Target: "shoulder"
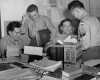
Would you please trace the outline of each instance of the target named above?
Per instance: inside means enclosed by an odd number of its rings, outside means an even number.
[[[29,15],[24,15],[22,21],[23,23],[28,22],[30,22],[31,21],[29,17],[27,16]]]
[[[94,24],[99,22],[99,21],[96,17],[92,16],[87,17],[85,20],[84,18],[84,23],[89,23]]]
[[[46,21],[51,19],[47,16],[41,15],[40,14],[40,18]]]
[[[98,19],[96,17],[92,16],[87,16],[89,17],[85,17],[80,23],[80,27],[84,26],[85,28],[91,26],[95,26],[100,25],[100,23]]]

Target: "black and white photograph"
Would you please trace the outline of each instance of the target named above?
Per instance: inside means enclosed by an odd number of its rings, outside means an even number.
[[[100,0],[0,0],[0,80],[100,80]]]

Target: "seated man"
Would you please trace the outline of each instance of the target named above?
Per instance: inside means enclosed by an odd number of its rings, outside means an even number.
[[[63,44],[64,42],[73,42],[74,41],[74,42],[77,41],[77,39],[75,39],[73,34],[73,27],[72,27],[72,24],[70,19],[65,19],[61,21],[61,23],[59,24],[59,26],[58,26],[58,32],[53,40],[54,40],[48,43],[48,44],[46,45],[46,47],[45,47],[45,51],[47,51],[47,54],[52,59],[53,57],[56,58],[56,53],[59,54],[57,56],[59,55],[59,59],[58,60],[61,60],[63,58],[63,54],[62,53],[63,53],[63,47],[57,47],[57,48],[54,48],[53,45],[56,45],[56,44]],[[58,50],[58,52],[55,51]],[[70,38],[69,38],[70,37]],[[58,53],[59,52],[59,53]],[[62,57],[62,58],[61,58]]]
[[[21,35],[21,23],[17,21],[12,21],[14,22],[10,22],[7,26],[7,36],[3,37],[0,41],[0,56],[2,57],[6,57],[7,54],[6,53],[11,50],[13,51],[15,50],[16,51],[21,49],[25,46],[23,45],[28,45],[29,44],[29,40],[28,42],[25,38],[23,40],[23,37],[25,36]],[[15,54],[16,57],[16,54],[14,53],[12,54],[13,56]],[[11,48],[12,48],[13,49],[11,49]],[[19,54],[19,53],[18,52],[18,54]]]
[[[63,20],[62,20],[58,27],[58,33],[56,39],[56,40],[60,40],[63,41],[70,36],[73,37],[74,37],[73,30],[74,32],[74,29],[72,25],[72,20],[70,19],[65,19]]]
[[[52,41],[48,43],[46,47],[50,46],[51,45],[57,43],[59,43],[64,44],[62,43],[68,41],[69,37],[70,38],[70,42],[71,41],[76,38],[77,38],[75,35],[74,37],[73,30],[74,29],[72,25],[72,21],[69,19],[65,19],[61,21],[58,27],[58,32],[55,37],[55,39],[54,37]],[[76,39],[76,40],[77,40],[78,39]]]

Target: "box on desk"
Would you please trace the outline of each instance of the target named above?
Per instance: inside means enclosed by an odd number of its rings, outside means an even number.
[[[74,43],[76,44],[67,42],[65,43],[64,44],[64,62],[72,63],[76,63],[80,58],[81,60],[82,51],[81,53],[81,48],[80,44],[76,43]]]

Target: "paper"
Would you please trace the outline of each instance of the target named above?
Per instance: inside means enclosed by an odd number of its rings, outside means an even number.
[[[57,41],[59,44],[63,44],[63,42],[61,40],[57,40]]]
[[[64,41],[64,42],[68,42],[77,43],[77,40],[75,38],[71,38],[71,36],[68,36]]]
[[[31,66],[36,65],[45,70],[48,71],[54,72],[56,70],[60,67],[62,66],[62,61],[56,61],[45,59],[41,59],[43,60],[32,62],[30,62],[30,65],[33,65]]]
[[[7,46],[7,52],[6,56],[8,57],[15,56],[19,56],[20,50],[18,47],[14,46]]]
[[[91,60],[84,62],[84,65],[93,67],[94,66],[98,64],[100,64],[100,59],[94,59],[92,60]]]
[[[35,55],[37,55],[42,56],[43,54],[43,48],[39,47],[28,46],[24,46],[24,54]]]

